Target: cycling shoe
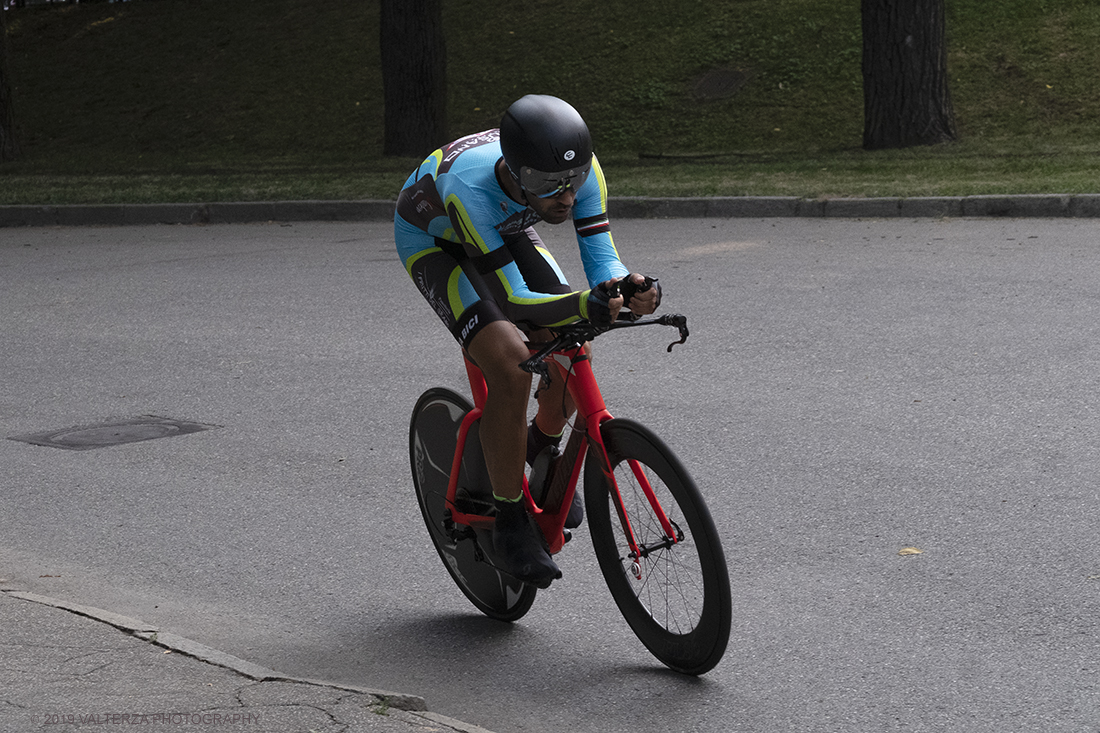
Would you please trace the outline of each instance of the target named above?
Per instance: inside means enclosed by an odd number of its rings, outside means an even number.
[[[533,526],[523,502],[508,502],[496,501],[497,512],[492,538],[494,556],[493,561],[498,568],[521,581],[542,588],[548,588],[552,581],[561,577],[561,572],[545,548],[537,528]]]

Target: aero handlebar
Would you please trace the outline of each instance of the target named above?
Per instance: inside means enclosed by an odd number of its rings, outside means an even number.
[[[671,353],[673,346],[685,343],[689,334],[686,316],[678,314],[670,314],[648,319],[642,319],[629,312],[621,313],[617,321],[608,326],[597,326],[589,321],[583,320],[551,329],[555,334],[555,339],[545,344],[528,359],[520,364],[521,369],[530,373],[547,374],[547,368],[543,361],[553,352],[565,349],[578,348],[606,331],[639,326],[658,325],[677,327],[680,335],[680,340],[669,344],[667,351]]]

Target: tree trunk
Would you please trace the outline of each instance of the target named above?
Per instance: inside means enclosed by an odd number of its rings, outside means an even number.
[[[0,7],[0,162],[11,161],[17,158],[19,151],[15,136],[15,128],[10,79],[9,71],[7,33],[5,17],[6,12]]]
[[[863,147],[869,150],[934,144],[955,140],[957,136],[947,79],[944,0],[861,0],[863,51],[862,69],[864,88],[865,118]]]
[[[384,155],[423,156],[446,142],[446,63],[442,16],[442,0],[381,0],[381,53],[384,101]]]

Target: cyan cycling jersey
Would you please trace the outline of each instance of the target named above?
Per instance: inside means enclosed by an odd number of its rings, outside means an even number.
[[[501,157],[498,129],[463,137],[433,152],[407,180],[398,198],[395,217],[395,236],[399,253],[407,270],[437,311],[450,310],[449,322],[453,325],[462,312],[481,299],[492,299],[509,320],[547,327],[587,317],[587,292],[540,292],[532,288],[510,247],[518,241],[534,241],[539,252],[563,284],[566,278],[530,228],[540,220],[533,211],[507,196],[496,176],[496,163]],[[606,212],[606,184],[597,159],[593,157],[591,175],[577,191],[572,215],[588,286],[630,274],[616,252]],[[470,280],[463,268],[450,268],[446,283],[422,283],[426,269],[439,272],[438,267],[417,269],[417,261],[440,252],[468,260],[463,264],[481,276]]]

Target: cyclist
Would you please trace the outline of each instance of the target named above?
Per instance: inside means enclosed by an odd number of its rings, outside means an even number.
[[[460,138],[433,152],[408,178],[398,198],[395,215],[395,236],[398,253],[418,289],[484,375],[488,391],[479,431],[496,507],[493,546],[494,561],[509,574],[542,588],[561,575],[527,513],[522,497],[523,466],[544,448],[558,443],[573,410],[564,391],[564,379],[555,379],[538,391],[538,412],[529,427],[525,421],[532,377],[517,366],[529,356],[523,334],[585,318],[603,326],[610,323],[624,305],[622,296],[611,298],[609,288],[624,277],[639,285],[645,280],[623,266],[610,233],[605,179],[593,151],[589,130],[579,113],[564,100],[544,95],[527,95],[509,106],[498,128]],[[560,225],[572,217],[589,289],[574,292],[532,226],[539,221]],[[653,313],[661,299],[658,286],[634,295],[626,306],[638,315]],[[577,526],[583,516],[578,492],[566,526]]]

